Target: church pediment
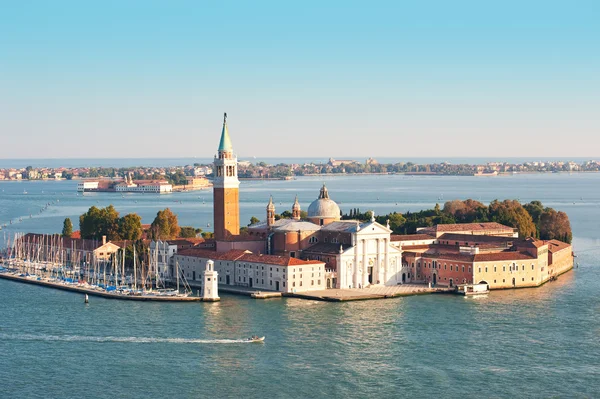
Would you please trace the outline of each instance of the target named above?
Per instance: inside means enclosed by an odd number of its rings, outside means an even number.
[[[393,232],[384,226],[376,222],[373,221],[371,222],[364,223],[360,225],[360,229],[356,232],[357,236],[363,236],[376,235],[385,234],[389,235]]]

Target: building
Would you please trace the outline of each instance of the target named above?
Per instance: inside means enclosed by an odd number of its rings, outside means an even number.
[[[502,225],[495,222],[487,222],[485,223],[475,223],[453,224],[441,224],[431,227],[426,227],[417,229],[417,234],[427,234],[435,236],[436,238],[446,233],[453,233],[477,235],[499,236],[514,237],[518,237],[518,230],[514,228]]]
[[[239,235],[239,185],[237,165],[237,159],[233,154],[233,149],[227,126],[227,115],[225,112],[218,153],[214,160],[214,165],[215,175],[213,183],[214,231],[215,240],[220,240],[226,237]]]
[[[99,182],[97,181],[79,181],[77,184],[77,191],[79,192],[94,191],[98,190],[99,186]]]
[[[214,260],[219,282],[223,284],[286,292],[327,288],[347,289],[374,286],[389,286],[411,282],[429,283],[449,287],[464,283],[486,283],[491,289],[537,286],[573,267],[571,246],[557,241],[547,242],[531,239],[519,239],[517,229],[496,223],[475,223],[439,225],[420,229],[413,235],[392,235],[389,225],[383,226],[372,217],[370,221],[342,220],[339,206],[330,196],[325,184],[321,188],[318,196],[308,207],[307,216],[303,219],[300,205],[297,196],[291,208],[291,217],[275,220],[276,208],[271,196],[265,208],[266,219],[248,227],[248,234],[240,235],[239,222],[239,181],[237,177],[237,158],[234,157],[225,114],[218,153],[214,160],[214,205],[215,251],[193,248],[178,251],[175,258],[188,279],[199,282],[207,260]],[[343,161],[330,160],[330,164]]]
[[[283,256],[254,254],[246,250],[232,250],[225,252],[208,251],[194,248],[190,248],[181,251],[175,255],[175,262],[185,277],[189,282],[199,284],[202,279],[202,273],[206,267],[206,262],[214,261],[214,269],[218,274],[218,280],[219,284],[252,288],[290,293],[326,289],[325,263],[321,261],[305,260]]]
[[[403,264],[409,278],[415,281],[450,287],[460,284],[484,283],[491,289],[536,287],[573,268],[573,255],[571,245],[556,240],[545,241],[529,238],[525,239],[509,236],[494,236],[467,234],[446,233],[436,238],[434,242],[423,244],[422,240],[415,245],[403,245]]]
[[[274,221],[275,207],[271,197],[266,208],[266,220],[250,226],[248,230],[251,236],[262,237],[267,241],[267,253],[277,255],[325,262],[326,267],[326,288],[361,288],[373,285],[395,285],[408,281],[402,279],[402,249],[391,242],[391,230],[386,226],[379,225],[373,218],[367,222],[361,222],[354,220],[340,221],[340,208],[329,196],[327,188],[323,184],[317,199],[308,206],[307,220],[300,220],[300,205],[297,198],[292,206],[292,218]]]

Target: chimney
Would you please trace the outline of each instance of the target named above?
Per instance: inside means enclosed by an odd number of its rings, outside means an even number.
[[[106,243],[106,235],[103,235],[102,238],[102,245],[105,245]]]

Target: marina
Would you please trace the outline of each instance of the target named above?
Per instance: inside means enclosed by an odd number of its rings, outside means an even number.
[[[101,296],[105,298],[140,301],[185,302],[195,302],[203,300],[200,296],[194,297],[191,288],[177,266],[175,282],[164,280],[158,270],[158,254],[149,250],[147,254],[136,254],[134,246],[132,257],[133,264],[128,265],[126,261],[126,251],[105,240],[101,245],[90,240],[72,239],[58,235],[30,234],[17,233],[7,239],[7,245],[0,255],[0,278],[57,289],[82,293],[86,295]]]

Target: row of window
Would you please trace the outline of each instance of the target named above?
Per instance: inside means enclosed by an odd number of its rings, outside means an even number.
[[[518,265],[509,265],[509,271],[519,271],[519,269]],[[533,263],[531,266],[531,270],[535,270],[535,266]],[[522,271],[525,271],[525,266],[523,263],[522,267]],[[506,267],[504,264],[503,266],[503,270],[505,273],[506,269]],[[494,272],[497,272],[497,266],[494,266]],[[488,272],[488,268],[486,265],[485,270],[486,274]],[[483,272],[482,271],[482,269],[480,266],[479,268],[479,273]]]

